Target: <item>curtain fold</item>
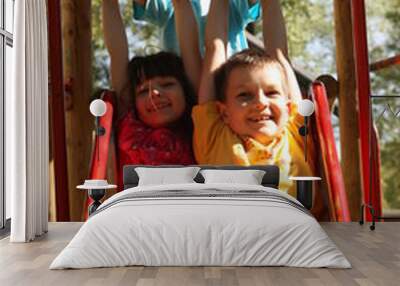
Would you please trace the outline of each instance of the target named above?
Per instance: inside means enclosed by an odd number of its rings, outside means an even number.
[[[11,242],[27,242],[48,231],[48,197],[49,185],[48,164],[49,160],[48,123],[48,67],[47,24],[46,0],[23,0],[15,2],[15,16],[14,21],[15,33],[13,54],[14,58],[13,83],[13,92],[6,99],[6,187],[11,189]]]

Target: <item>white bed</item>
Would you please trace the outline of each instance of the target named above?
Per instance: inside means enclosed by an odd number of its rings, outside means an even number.
[[[50,269],[108,267],[135,265],[156,266],[277,266],[351,268],[350,263],[322,229],[318,223],[298,201],[276,189],[256,185],[222,184],[206,184],[190,183],[159,186],[140,186],[128,189],[115,195],[102,204],[96,213],[86,222],[68,245],[51,264]]]

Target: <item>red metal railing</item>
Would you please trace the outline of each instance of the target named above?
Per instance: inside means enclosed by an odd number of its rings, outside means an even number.
[[[320,153],[323,158],[324,169],[329,191],[328,193],[330,202],[331,209],[330,213],[333,221],[346,222],[350,222],[351,218],[345,188],[344,180],[339,159],[337,152],[333,129],[331,121],[330,110],[325,88],[322,82],[316,82],[312,83],[312,89],[313,101],[315,105],[315,117]]]
[[[370,105],[371,107],[370,90],[369,63],[368,62],[368,49],[366,25],[365,6],[364,0],[352,0],[352,11],[353,21],[352,21],[354,48],[356,68],[356,76],[358,100],[359,122],[360,143],[362,170],[361,169],[362,179],[362,183],[364,198],[364,202],[368,204],[370,201],[370,159],[370,147],[371,129],[370,131],[371,114]],[[369,211],[367,211],[366,220],[371,221],[372,217]]]

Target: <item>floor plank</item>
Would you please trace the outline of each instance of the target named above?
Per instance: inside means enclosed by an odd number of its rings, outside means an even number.
[[[360,226],[356,223],[341,224],[337,223],[325,223],[321,224],[330,237],[343,252],[352,264],[353,269],[315,269],[280,267],[128,267],[77,270],[65,270],[49,271],[48,267],[57,254],[64,248],[81,226],[81,223],[50,223],[48,233],[31,243],[10,243],[8,238],[0,239],[0,285],[4,286],[13,285],[64,285],[68,286],[77,285],[125,285],[148,286],[178,286],[182,285],[205,286],[225,285],[230,286],[299,285],[313,286],[318,285],[381,285],[390,286],[399,285],[398,273],[400,273],[400,222],[378,223],[375,231],[370,231],[368,226]]]

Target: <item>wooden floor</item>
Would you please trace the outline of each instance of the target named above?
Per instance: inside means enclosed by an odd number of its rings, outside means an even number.
[[[354,267],[348,270],[332,269],[314,269],[279,267],[133,267],[78,270],[48,270],[49,265],[55,257],[66,245],[80,227],[82,223],[50,223],[48,234],[28,244],[10,244],[8,238],[2,239],[0,243],[0,286],[17,285],[66,285],[70,286],[81,285],[133,285],[142,286],[165,285],[169,286],[190,285],[225,285],[229,286],[240,285],[344,285],[400,285],[400,222],[395,222],[379,223],[376,230],[372,232],[367,226],[360,226],[356,223],[345,224],[329,223],[321,224],[332,239],[344,253]]]

